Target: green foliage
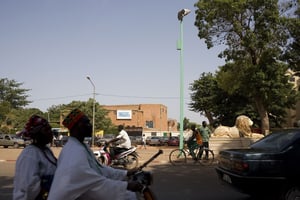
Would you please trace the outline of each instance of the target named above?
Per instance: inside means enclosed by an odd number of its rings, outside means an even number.
[[[190,120],[188,118],[184,117],[183,122],[183,130],[189,129],[191,126],[191,124],[196,124],[198,123],[192,122],[190,122]],[[177,124],[177,129],[180,130],[180,123]]]
[[[7,133],[13,132],[17,129],[14,126],[15,123],[14,118],[14,113],[13,115],[14,110],[18,109],[22,109],[22,108],[30,103],[31,102],[27,100],[28,96],[26,92],[30,90],[21,88],[22,84],[23,83],[19,83],[14,80],[9,80],[6,78],[2,79],[0,79],[0,126],[1,131]]]
[[[67,104],[63,104],[55,106],[50,107],[48,110],[52,127],[59,127],[61,122],[71,110],[77,108],[79,109],[87,115],[91,122],[92,124],[93,114],[93,99],[89,99],[87,102],[79,101],[72,101],[71,103]],[[107,117],[108,111],[107,111],[96,102],[95,105],[95,132],[102,130],[104,130],[104,133],[112,133],[110,132],[116,130],[116,127],[112,124],[111,120]]]
[[[290,64],[290,68],[294,70],[295,71],[300,71],[300,5],[299,7],[300,1],[298,0],[298,2],[294,2],[287,5],[285,11],[287,10],[289,11],[295,7],[296,6],[298,6],[294,13],[291,15],[294,17],[287,17],[282,19],[282,22],[287,28],[290,38],[288,45],[285,52],[283,56],[283,60],[284,60]]]
[[[211,123],[213,119],[210,116],[214,114],[217,109],[216,108],[217,106],[214,101],[220,93],[221,92],[217,86],[217,81],[216,83],[215,77],[213,77],[212,73],[202,73],[201,77],[197,80],[195,80],[192,84],[191,83],[189,88],[192,92],[191,94],[191,98],[192,102],[188,104],[191,111],[200,112],[201,115],[203,115],[207,116],[210,122]]]
[[[2,103],[6,104],[9,103],[9,107],[12,108],[19,108],[23,107],[27,105],[32,102],[27,100],[28,96],[28,95],[25,93],[29,91],[29,89],[22,89],[21,87],[23,83],[19,83],[14,80],[9,80],[6,78],[2,79],[0,79],[0,101],[1,105]]]
[[[44,113],[36,108],[30,108],[28,109],[22,108],[32,102],[27,100],[28,96],[26,93],[30,90],[26,89],[21,89],[22,83],[19,83],[14,80],[0,79],[0,122],[1,124],[0,131],[6,133],[15,133],[22,130],[26,124],[29,118],[34,114],[41,116],[48,120],[53,128],[61,127],[61,123],[64,118],[72,109],[77,108],[81,109],[84,113],[88,116],[92,124],[93,112],[93,99],[89,99],[87,102],[77,101],[73,101],[65,106],[64,104],[58,105],[54,105],[49,108],[48,112]],[[110,119],[106,116],[108,112],[104,109],[96,102],[95,105],[95,132],[101,130],[109,133],[116,130],[116,127],[112,123]]]
[[[288,15],[279,15],[290,10],[288,6],[284,7],[277,1],[269,0],[262,1],[254,0],[247,1],[243,0],[238,1],[234,0],[202,0],[195,4],[197,8],[195,26],[197,26],[199,31],[198,36],[206,42],[208,48],[221,44],[225,44],[227,48],[218,55],[228,62],[221,67],[216,77],[217,86],[226,94],[224,99],[234,100],[233,96],[238,99],[243,99],[244,108],[249,108],[248,112],[256,110],[259,115],[264,130],[269,130],[268,115],[276,116],[277,122],[282,122],[285,115],[285,110],[293,107],[298,99],[298,94],[292,89],[292,85],[288,82],[288,78],[285,74],[292,66],[282,61],[283,54],[287,58],[294,58],[293,63],[299,62],[299,54],[296,56],[297,52],[299,53],[299,24],[294,25],[288,20],[282,20]],[[288,53],[284,54],[284,50],[287,46],[291,40]],[[198,101],[192,93],[192,98],[194,102],[194,108]],[[213,94],[211,96],[215,103],[219,103]],[[235,106],[241,110],[241,103]],[[203,107],[198,106],[203,111]],[[216,112],[212,114],[216,117]],[[288,5],[297,5],[295,4],[285,4]],[[285,30],[289,27],[289,31]]]
[[[234,124],[236,116],[246,113],[251,119],[255,119],[259,116],[254,112],[254,107],[250,103],[248,99],[243,96],[238,92],[234,92],[230,94],[224,90],[218,85],[216,77],[211,73],[203,73],[199,79],[195,81],[190,87],[191,91],[192,91],[191,96],[192,101],[189,105],[192,111],[199,112],[203,115],[207,116],[210,124],[213,124],[217,122],[226,125],[231,126]]]

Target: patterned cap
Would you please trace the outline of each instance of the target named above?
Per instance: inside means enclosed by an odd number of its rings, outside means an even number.
[[[27,123],[26,122],[25,129],[19,134],[22,135],[25,137],[27,137],[31,138],[35,137],[36,133],[38,133],[42,127],[49,126],[50,126],[47,120],[37,115],[33,115],[33,117],[32,115]]]
[[[84,117],[84,113],[78,109],[75,109],[71,111],[67,116],[62,123],[66,127],[70,130],[71,130],[74,125],[82,118],[83,115]]]

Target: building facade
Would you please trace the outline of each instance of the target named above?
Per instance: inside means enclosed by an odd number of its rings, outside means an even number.
[[[128,105],[102,105],[102,107],[108,111],[108,116],[111,120],[114,125],[123,125],[126,127],[141,127],[143,130],[143,132],[168,132],[177,131],[177,121],[172,119],[168,119],[168,115],[167,106],[160,104],[132,104]]]

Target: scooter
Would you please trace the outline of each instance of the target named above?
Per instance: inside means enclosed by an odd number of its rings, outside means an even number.
[[[111,144],[103,143],[99,150],[93,152],[99,163],[100,163],[103,165],[114,167],[122,166],[126,169],[130,169],[137,168],[138,164],[138,155],[136,151],[136,147],[132,147],[115,155],[112,159],[109,148],[112,148]]]
[[[143,186],[141,191],[137,193],[137,196],[139,200],[155,200],[157,199],[155,195],[151,189],[150,186],[153,182],[153,177],[152,173],[147,171],[143,171],[143,167],[144,168],[151,162],[161,154],[164,152],[161,150],[160,150],[147,161],[139,167],[137,169],[136,173],[129,177],[130,180],[137,181]]]

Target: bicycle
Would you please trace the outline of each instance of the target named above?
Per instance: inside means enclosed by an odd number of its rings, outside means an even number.
[[[197,160],[194,162],[197,163],[199,162],[201,165],[206,166],[213,164],[214,160],[214,151],[202,145],[195,149],[195,153]],[[187,163],[187,156],[191,155],[190,154],[188,147],[185,145],[183,149],[180,149],[180,148],[172,150],[169,155],[169,160],[172,165],[182,165]],[[205,151],[207,151],[208,155],[208,157],[205,157],[206,153]]]

